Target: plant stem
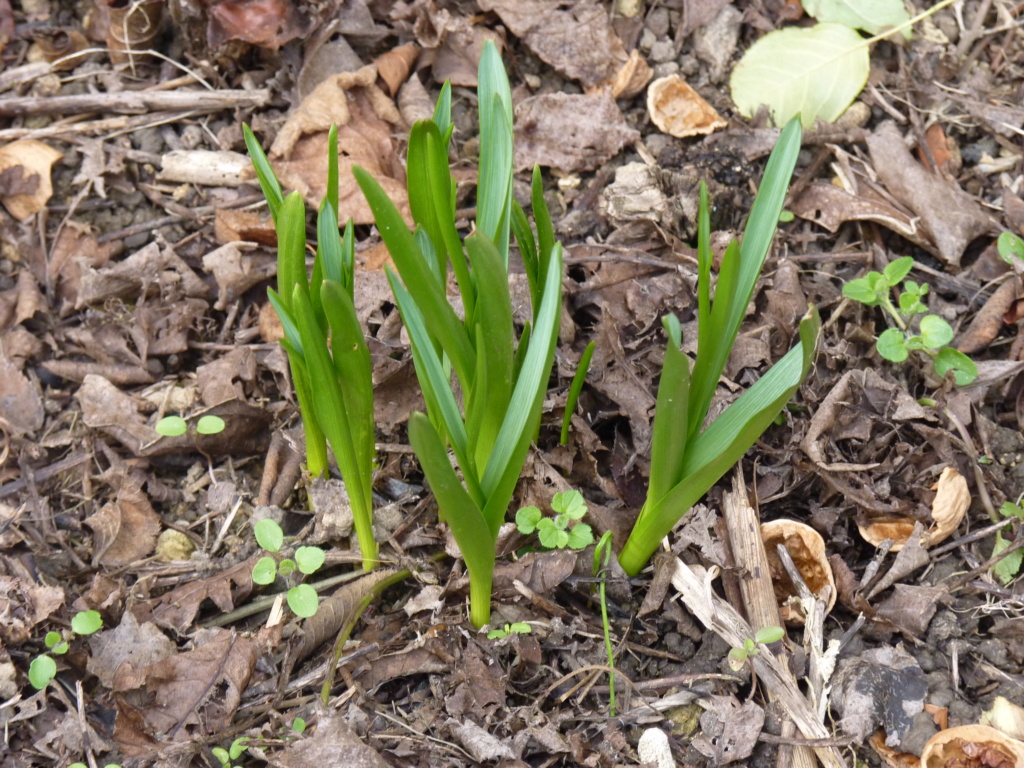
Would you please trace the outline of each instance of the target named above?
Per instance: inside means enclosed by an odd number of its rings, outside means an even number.
[[[907,324],[903,319],[892,303],[888,295],[886,295],[879,304],[890,314],[890,316],[894,319],[901,331],[906,332],[907,328]]]
[[[475,574],[470,571],[470,617],[472,625],[478,629],[489,623],[491,614],[491,607],[490,603],[492,588],[493,574],[493,570]]]

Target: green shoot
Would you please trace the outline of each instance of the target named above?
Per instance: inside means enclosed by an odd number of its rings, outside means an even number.
[[[252,578],[254,583],[262,585],[272,584],[279,574],[287,579],[293,575],[297,569],[303,575],[311,575],[322,567],[326,559],[324,551],[318,547],[303,546],[296,549],[293,558],[283,558],[279,560],[270,556],[261,557],[253,567]],[[302,618],[308,618],[316,614],[318,606],[318,597],[316,592],[309,584],[301,583],[289,588],[286,597],[289,606],[296,615]],[[261,520],[253,527],[258,544],[267,552],[278,553],[284,544],[284,533],[276,522],[268,518]]]
[[[1000,256],[1005,262],[1009,264],[1019,273],[1024,267],[1024,239],[1012,232],[1002,232],[997,240],[997,250]]]
[[[872,271],[862,278],[852,280],[843,286],[843,295],[867,306],[879,306],[893,319],[897,327],[889,328],[879,335],[876,342],[876,349],[884,359],[897,363],[905,361],[912,351],[921,351],[932,359],[935,371],[941,378],[951,372],[956,385],[967,385],[978,377],[977,366],[970,358],[954,348],[945,346],[953,340],[954,333],[949,323],[937,315],[927,313],[928,309],[923,300],[929,289],[928,285],[905,279],[914,265],[913,257],[905,256],[888,263],[882,273]],[[902,284],[897,307],[890,298],[890,291]],[[913,333],[911,329],[915,321],[919,332]]]
[[[506,623],[502,628],[497,628],[490,630],[487,634],[487,639],[502,639],[511,634],[528,634],[532,633],[532,627],[527,622],[516,622],[511,624]]]
[[[1024,550],[1017,549],[1004,557],[992,567],[993,574],[1005,584],[1011,583],[1018,575],[1024,562]],[[999,510],[1001,516],[1009,520],[1015,519],[1019,522],[1024,520],[1024,508],[1018,499],[1018,503],[1005,502]],[[996,557],[1010,547],[1012,542],[1003,536],[1001,531],[997,531],[992,553],[992,557]],[[1018,528],[1017,536],[1021,535]]]
[[[220,763],[222,768],[231,768],[231,763],[240,757],[247,747],[248,737],[241,737],[234,740],[227,751],[220,747],[213,747],[211,751]]]
[[[801,142],[800,120],[794,119],[784,128],[771,155],[741,242],[732,241],[724,254],[712,303],[709,205],[705,185],[701,185],[698,231],[698,353],[692,367],[681,347],[681,326],[674,314],[662,319],[669,339],[659,385],[653,431],[649,490],[639,517],[618,559],[628,575],[637,574],[672,527],[746,452],[774,420],[806,377],[817,347],[821,319],[812,307],[800,322],[798,344],[708,426],[704,425],[714,393],[750,302],[774,235]]]
[[[560,445],[567,445],[571,417],[575,411],[584,382],[589,369],[595,348],[595,342],[591,341],[585,349],[581,357],[575,374],[571,383],[567,398],[560,437]]]
[[[409,439],[438,503],[440,517],[448,523],[465,559],[470,579],[470,618],[477,628],[488,624],[496,540],[530,446],[539,431],[541,410],[554,356],[561,305],[562,250],[554,241],[553,227],[543,199],[540,171],[534,170],[533,190],[536,239],[524,212],[511,200],[512,142],[511,103],[507,78],[496,47],[488,41],[480,60],[480,157],[476,231],[463,241],[455,226],[455,184],[447,161],[451,134],[450,87],[445,85],[433,119],[417,122],[410,133],[408,157],[408,190],[416,231],[412,233],[379,184],[363,169],[355,167],[355,176],[373,212],[378,229],[398,270],[387,275],[411,343],[414,366],[425,398],[427,414],[414,413],[409,421]],[[508,284],[507,255],[510,229],[515,231],[531,288],[533,323],[516,340]],[[450,265],[463,302],[464,318],[457,316],[446,293]],[[460,480],[447,454],[450,445],[462,475]]]
[[[282,344],[287,352],[305,433],[308,468],[314,476],[326,476],[328,469],[327,444],[331,447],[350,498],[364,570],[373,569],[378,550],[372,531],[372,475],[375,447],[372,362],[354,307],[354,236],[351,220],[340,236],[338,218],[338,145],[335,126],[328,135],[328,192],[320,206],[317,221],[317,247],[311,275],[306,273],[305,204],[297,191],[284,197],[270,164],[248,126],[243,126],[246,144],[275,221],[278,239],[278,289],[268,294],[285,330]]]
[[[28,676],[31,684],[38,690],[45,688],[53,679],[56,675],[57,670],[56,663],[51,655],[63,655],[67,653],[75,636],[82,636],[91,635],[103,627],[102,617],[97,610],[80,611],[72,618],[71,631],[67,636],[59,632],[53,631],[47,633],[44,639],[44,645],[48,650],[49,654],[44,653],[34,658],[30,664]]]
[[[570,522],[580,521],[587,511],[587,506],[581,493],[575,490],[555,493],[550,507],[556,513],[554,518],[544,517],[540,509],[534,506],[523,507],[516,513],[516,522],[519,531],[526,535],[536,533],[542,545],[549,549],[559,549],[568,548],[578,550],[583,549],[593,543],[593,533],[590,525],[577,522],[570,528]]]
[[[755,638],[745,638],[742,647],[733,647],[728,654],[728,663],[731,669],[738,672],[745,665],[749,659],[759,653],[758,645],[769,645],[782,639],[785,635],[785,631],[780,626],[770,626],[759,629],[755,634]]]
[[[601,610],[605,649],[609,668],[614,669],[614,651],[611,639],[607,606],[606,591],[607,571],[612,553],[612,531],[607,531],[602,536],[595,549],[593,561],[593,577],[601,577],[599,584],[599,595]],[[616,709],[615,686],[615,672],[609,672],[609,713],[611,717],[615,716]]]

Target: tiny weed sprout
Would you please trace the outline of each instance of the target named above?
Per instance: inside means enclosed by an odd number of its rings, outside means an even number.
[[[800,120],[794,119],[783,129],[769,160],[741,241],[730,243],[722,259],[713,302],[711,298],[711,263],[709,206],[706,186],[701,184],[698,229],[698,353],[692,365],[682,349],[681,325],[673,314],[662,319],[669,338],[658,389],[652,441],[650,479],[646,501],[618,560],[628,575],[636,575],[649,559],[661,540],[701,497],[741,458],[774,420],[808,374],[817,346],[821,320],[812,306],[798,325],[799,343],[711,423],[704,427],[714,393],[746,312],[776,229],[801,142]]]
[[[188,430],[188,424],[182,417],[174,415],[162,418],[155,426],[155,430],[159,434],[166,437],[173,437],[185,434]],[[204,415],[197,420],[194,428],[196,433],[202,435],[209,435],[218,434],[224,430],[226,425],[222,418],[212,415]]]
[[[559,549],[568,548],[578,550],[588,547],[594,541],[591,525],[578,522],[586,513],[588,508],[581,493],[575,490],[555,493],[551,503],[552,511],[556,513],[554,518],[544,517],[540,509],[534,506],[523,507],[516,514],[517,529],[522,533],[528,535],[535,532],[542,545],[549,549]],[[576,522],[570,529],[569,525],[572,522]]]
[[[1005,584],[1012,582],[1020,572],[1024,561],[1024,550],[1018,548],[1005,556],[993,566],[992,573]],[[1018,523],[1017,536],[1022,535],[1019,529],[1019,522],[1024,520],[1024,508],[1018,499],[1018,503],[1005,502],[999,510],[1001,516],[1010,520],[1015,519]],[[1011,546],[1011,542],[1004,537],[1001,531],[997,531],[992,553],[992,557],[996,557]]]
[[[878,336],[875,348],[884,359],[897,363],[905,361],[912,351],[921,351],[932,359],[935,371],[941,378],[950,372],[956,385],[966,385],[975,380],[978,374],[977,366],[969,357],[954,348],[945,346],[953,340],[954,333],[949,323],[937,315],[927,313],[928,309],[923,300],[929,289],[928,285],[905,279],[914,265],[913,258],[908,256],[896,259],[886,266],[883,272],[871,271],[865,277],[852,280],[843,286],[843,295],[862,304],[881,307],[893,320],[897,327],[887,329]],[[890,291],[901,287],[897,307],[890,297]],[[911,331],[916,323],[917,333]]]
[[[506,623],[502,628],[497,628],[490,630],[487,634],[487,639],[502,639],[511,634],[528,634],[532,633],[532,628],[527,622],[517,622],[510,624]]]
[[[263,151],[248,126],[243,126],[245,141],[276,226],[278,242],[278,289],[267,292],[285,330],[282,344],[287,352],[305,434],[308,469],[315,477],[328,474],[327,444],[331,447],[350,498],[364,570],[373,569],[378,552],[372,530],[372,476],[375,440],[371,357],[354,307],[354,234],[351,221],[346,225],[343,238],[338,231],[338,144],[336,127],[328,135],[327,193],[320,205],[317,222],[317,247],[311,274],[306,273],[305,204],[297,191],[285,196]]]
[[[234,740],[227,750],[220,747],[213,747],[211,751],[220,763],[222,768],[232,768],[232,762],[238,759],[245,750],[249,739],[248,737],[241,737]]]
[[[728,664],[733,671],[739,671],[747,662],[749,658],[759,653],[758,645],[768,645],[782,639],[786,633],[780,626],[768,626],[758,630],[753,639],[745,638],[743,647],[733,647],[728,654]]]
[[[279,574],[287,579],[297,571],[304,575],[313,574],[323,566],[326,558],[324,551],[320,547],[302,546],[295,549],[294,558],[283,558],[279,560],[270,556],[261,557],[253,567],[252,576],[253,582],[262,585],[272,584]],[[300,583],[289,588],[286,599],[291,610],[299,617],[306,618],[315,615],[318,607],[318,594],[309,584]],[[284,542],[283,532],[275,520],[265,519],[258,522],[254,527],[255,536],[259,545],[266,551],[272,553],[279,552]]]
[[[562,255],[544,199],[539,169],[534,169],[532,201],[537,230],[536,238],[525,214],[512,198],[512,104],[508,79],[496,47],[488,40],[480,60],[478,93],[480,142],[475,231],[463,241],[456,227],[455,202],[456,185],[448,164],[448,149],[452,133],[450,84],[444,85],[432,119],[417,122],[410,132],[407,168],[410,208],[417,227],[411,232],[397,209],[371,174],[358,167],[353,170],[398,272],[388,269],[388,278],[410,340],[414,365],[428,411],[409,417],[408,437],[438,503],[439,517],[449,525],[465,561],[470,579],[470,620],[478,628],[488,624],[497,537],[532,441],[538,436],[543,401],[554,357],[562,301]],[[516,339],[508,272],[509,232],[514,232],[522,255],[532,303],[532,321]],[[450,303],[446,289],[450,265],[464,308],[461,319]],[[449,460],[448,447],[453,451],[462,479]]]
[[[70,642],[77,636],[91,635],[103,627],[102,616],[95,610],[79,611],[72,619],[71,626],[71,633],[67,636],[55,631],[48,632],[44,638],[44,644],[50,654],[63,655],[67,653],[70,647]],[[56,675],[57,670],[56,663],[51,655],[41,654],[33,659],[30,665],[28,676],[31,684],[38,690],[45,688]]]

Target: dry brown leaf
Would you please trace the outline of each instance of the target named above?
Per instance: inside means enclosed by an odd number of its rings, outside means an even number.
[[[164,0],[139,0],[131,3],[115,2],[107,2],[108,22],[106,33],[106,41],[111,61],[115,64],[122,64],[131,60],[132,52],[144,51],[150,48],[160,29],[165,4]]]
[[[345,721],[344,713],[333,711],[321,715],[315,733],[299,741],[292,741],[274,761],[284,768],[310,768],[310,766],[344,766],[348,768],[387,768],[390,764],[379,755],[375,750],[363,742]]]
[[[355,72],[344,72],[331,76],[319,84],[296,108],[282,127],[271,147],[271,155],[278,157],[290,157],[296,144],[303,135],[327,131],[333,125],[344,127],[354,118],[349,104],[355,91],[361,93],[364,98],[363,113],[370,112],[380,120],[395,126],[402,125],[401,117],[394,103],[376,84],[378,74],[376,66],[371,64]],[[326,174],[325,153],[321,158],[324,176]]]
[[[232,209],[219,209],[215,210],[214,233],[217,241],[223,244],[240,241],[257,243],[269,246],[276,246],[277,240],[275,227],[268,211],[263,212]]]
[[[947,466],[942,472],[936,484],[931,487],[937,491],[931,507],[933,526],[926,531],[922,542],[925,547],[932,547],[948,538],[958,527],[970,505],[971,498],[966,479],[953,467]],[[874,546],[878,546],[885,540],[890,538],[894,543],[890,551],[899,552],[912,534],[915,522],[912,518],[907,517],[875,518],[863,524],[858,521],[858,528],[863,538]]]
[[[962,190],[958,185],[930,173],[915,160],[907,148],[895,123],[887,121],[866,139],[873,166],[879,178],[889,191],[920,218],[923,229],[931,242],[928,247],[950,265],[957,266],[967,246],[973,239],[996,229],[995,223],[985,212],[975,198]]]
[[[956,177],[962,166],[962,161],[958,147],[953,139],[946,136],[941,123],[935,123],[925,131],[925,144],[918,147],[917,155],[922,165],[933,172],[951,180]]]
[[[535,164],[554,167],[566,172],[595,169],[617,154],[623,147],[639,139],[639,132],[629,126],[608,89],[586,94],[551,93],[527,98],[516,107],[515,136],[515,167],[517,171],[532,168]]]
[[[805,616],[799,606],[789,600],[798,595],[781,563],[777,550],[778,543],[785,546],[804,581],[813,594],[820,596],[826,586],[830,589],[825,601],[825,614],[829,613],[835,605],[837,592],[831,568],[825,550],[825,543],[820,534],[808,525],[792,520],[778,519],[761,524],[761,530],[776,596],[779,604],[781,618],[788,623],[803,624]]]
[[[569,77],[578,80],[587,88],[610,80],[627,57],[623,45],[611,25],[607,9],[594,0],[575,0],[571,2],[554,4],[546,0],[480,0],[479,5],[482,11],[495,11],[508,28],[518,37],[543,61]]]
[[[151,553],[155,547],[157,537],[161,529],[160,519],[152,507],[147,496],[137,485],[131,482],[125,482],[121,486],[114,501],[107,503],[96,513],[85,519],[84,523],[94,530],[92,564],[101,564],[108,567],[117,567],[131,565]]]
[[[647,97],[648,111],[654,124],[663,132],[678,138],[709,134],[728,125],[727,121],[677,74],[658,79],[649,85]]]
[[[1004,316],[1021,296],[1024,286],[1019,276],[1014,275],[1005,281],[992,295],[978,312],[966,330],[956,342],[957,349],[965,354],[973,354],[986,349],[999,334],[1004,324]]]
[[[790,208],[796,216],[814,222],[833,233],[846,221],[872,221],[884,226],[916,244],[925,245],[926,239],[919,230],[914,216],[882,200],[855,195],[834,185],[823,182],[813,182],[791,203]]]
[[[208,9],[209,19],[207,38],[210,48],[216,49],[230,41],[238,41],[276,50],[288,42],[308,34],[311,25],[309,19],[302,16],[298,5],[286,0],[221,0],[210,4]]]
[[[101,631],[88,637],[90,652],[87,664],[88,671],[97,676],[104,686],[111,687],[118,666],[126,662],[130,663],[136,668],[145,667],[173,654],[176,649],[175,644],[151,622],[139,623],[129,610],[123,614],[119,625],[115,628]]]
[[[983,725],[965,725],[941,731],[929,739],[922,752],[920,763],[921,768],[946,768],[950,766],[976,766],[988,768],[1017,768],[1024,764],[1024,742],[1018,741],[989,726]]]
[[[16,285],[12,288],[0,292],[0,333],[5,333],[13,326],[18,325],[30,319],[38,312],[45,312],[47,308],[46,302],[41,293],[34,277],[28,269],[23,269],[18,272]]]
[[[208,599],[224,613],[232,611],[237,603],[245,600],[252,591],[251,571],[260,557],[256,555],[210,577],[186,583],[159,597],[132,607],[138,622],[152,621],[159,626],[171,628],[181,634],[186,633],[192,625],[203,602]]]
[[[411,42],[386,52],[372,62],[376,67],[379,75],[387,86],[389,92],[392,97],[397,95],[402,85],[406,82],[419,55],[419,47]]]
[[[71,219],[60,231],[53,245],[51,256],[47,264],[47,278],[50,283],[57,286],[57,294],[61,300],[60,316],[65,316],[71,312],[77,301],[83,268],[101,268],[109,262],[114,250],[112,243],[99,244],[88,228]]]
[[[24,362],[16,363],[8,358],[4,352],[0,349],[0,428],[9,435],[17,437],[34,432],[43,426],[45,415],[42,392],[39,383],[34,377],[30,378],[22,370]]]
[[[0,174],[18,174],[27,182],[34,185],[31,189],[12,193],[0,192],[0,199],[13,217],[20,221],[24,221],[44,208],[53,193],[51,177],[52,168],[56,161],[63,158],[63,153],[38,140],[24,139],[7,144],[0,148]]]
[[[635,97],[647,86],[653,75],[653,71],[641,55],[638,49],[634,49],[627,60],[616,73],[611,85],[613,97],[627,99]]]
[[[11,647],[22,644],[29,638],[34,627],[47,618],[64,603],[64,591],[60,587],[36,585],[14,576],[0,575],[0,641]]]
[[[248,242],[230,242],[206,254],[202,260],[203,268],[214,277],[218,287],[218,296],[213,308],[223,311],[228,305],[237,300],[250,288],[276,275],[276,259],[272,254],[257,250],[255,244]]]
[[[194,650],[168,657],[137,669],[130,661],[120,665],[112,682],[113,691],[120,694],[120,704],[135,710],[147,735],[154,739],[174,743],[216,734],[229,727],[248,683],[258,655],[256,645],[248,639],[238,636],[234,631],[216,629],[200,632]]]
[[[182,296],[205,299],[209,292],[208,285],[169,247],[162,248],[156,243],[150,243],[127,258],[110,266],[97,269],[83,265],[75,305],[75,309],[81,309],[89,304],[98,303],[114,298],[137,300],[149,295],[165,291],[172,296]]]

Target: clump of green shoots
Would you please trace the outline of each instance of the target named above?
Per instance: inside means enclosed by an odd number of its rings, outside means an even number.
[[[413,361],[428,413],[414,413],[409,419],[409,439],[438,503],[440,517],[448,524],[465,560],[470,580],[470,617],[477,628],[488,624],[497,535],[505,517],[531,443],[539,431],[541,411],[554,356],[561,308],[562,249],[555,241],[538,169],[534,171],[532,204],[538,233],[535,237],[525,213],[512,199],[512,103],[507,76],[496,47],[490,41],[484,45],[479,70],[480,155],[475,230],[464,242],[456,228],[455,203],[456,185],[449,168],[448,149],[452,133],[450,84],[444,85],[432,119],[417,122],[410,132],[407,169],[410,209],[417,226],[413,233],[373,176],[358,167],[353,170],[398,272],[388,269],[388,278],[411,342]],[[509,287],[508,260],[510,232],[514,232],[522,255],[532,301],[532,321],[516,339]],[[447,293],[450,266],[464,307],[461,319],[452,308]],[[462,479],[449,460],[448,447],[453,451]]]
[[[675,315],[667,315],[662,321],[669,338],[659,384],[652,438],[650,479],[646,502],[618,560],[627,574],[634,575],[642,569],[662,539],[688,511],[742,456],[774,421],[806,376],[816,351],[821,320],[812,307],[799,324],[799,343],[708,426],[704,426],[715,390],[749,305],[775,232],[801,143],[800,119],[795,118],[784,128],[770,158],[741,241],[733,241],[724,252],[712,304],[709,207],[706,186],[701,183],[698,229],[698,353],[692,365],[682,349],[681,325]]]
[[[294,558],[283,558],[279,560],[268,555],[261,558],[253,568],[252,581],[263,586],[271,584],[276,580],[278,573],[288,581],[295,579],[295,571],[307,575],[315,573],[325,563],[325,553],[321,548],[313,546],[300,546],[295,550]],[[291,610],[299,617],[306,618],[315,615],[318,607],[318,595],[313,587],[305,583],[292,585],[288,590],[286,599]],[[254,530],[257,541],[265,551],[275,554],[280,551],[284,543],[283,531],[275,521],[268,518],[255,523]]]
[[[949,323],[938,315],[928,313],[928,308],[923,301],[929,290],[929,285],[905,279],[915,264],[912,257],[906,256],[891,261],[882,272],[871,271],[864,277],[849,281],[842,288],[843,295],[868,306],[879,306],[896,322],[896,327],[887,329],[877,337],[876,349],[884,359],[897,363],[905,361],[913,351],[923,352],[932,359],[936,374],[942,379],[949,372],[957,385],[967,385],[978,377],[977,365],[967,356],[955,348],[945,346],[953,340],[954,333]],[[890,297],[890,291],[901,288],[896,305]]]
[[[282,344],[287,352],[305,433],[308,469],[315,477],[328,474],[327,444],[331,447],[350,498],[356,533],[366,571],[376,563],[377,548],[372,529],[372,475],[375,447],[372,369],[370,354],[354,306],[354,235],[351,221],[347,224],[343,238],[338,231],[338,140],[335,126],[328,135],[327,193],[320,205],[317,222],[317,248],[311,274],[306,271],[305,204],[297,191],[285,196],[265,155],[248,126],[242,126],[246,144],[276,226],[278,242],[278,289],[267,292],[285,330]]]
[[[234,740],[228,749],[220,747],[214,747],[210,750],[220,763],[221,768],[232,768],[232,762],[238,759],[244,752],[250,739],[247,737],[239,737]],[[240,766],[234,766],[234,768],[240,768]]]
[[[71,632],[67,634],[55,631],[48,632],[44,638],[44,644],[48,652],[35,657],[30,664],[28,676],[31,684],[38,690],[45,688],[53,679],[56,675],[57,669],[55,660],[51,656],[66,655],[75,636],[91,635],[103,627],[102,616],[96,610],[89,610],[76,613],[71,622]]]
[[[559,549],[568,548],[578,550],[588,547],[594,540],[592,530],[589,524],[579,522],[587,512],[587,506],[581,493],[577,489],[555,493],[550,505],[555,517],[544,517],[542,511],[535,506],[525,506],[516,513],[516,522],[519,531],[526,535],[536,532],[541,544],[548,549]],[[572,522],[576,523],[569,527]]]

